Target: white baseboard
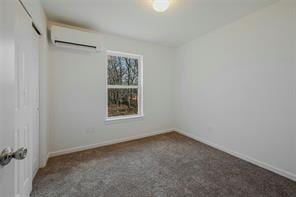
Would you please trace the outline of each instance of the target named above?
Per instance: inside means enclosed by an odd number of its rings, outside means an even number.
[[[264,162],[259,161],[253,158],[243,154],[237,152],[226,148],[204,139],[191,133],[178,129],[174,129],[174,131],[200,142],[208,145],[212,147],[227,153],[231,155],[246,161],[263,168],[268,170],[285,177],[291,180],[296,181],[296,175],[292,173],[285,170],[280,169]]]
[[[46,167],[49,157],[49,153],[45,156],[47,157],[43,160],[45,161],[40,162],[40,164],[39,168],[43,168]]]
[[[94,144],[82,146],[74,147],[66,149],[56,151],[48,153],[48,158],[58,156],[72,153],[82,151],[91,149],[105,146],[119,143],[124,142],[130,141],[152,136],[160,134],[162,134],[174,131],[173,129],[167,129],[165,130],[161,130],[159,131],[142,134],[137,135],[129,137],[122,138],[118,139],[101,142]]]

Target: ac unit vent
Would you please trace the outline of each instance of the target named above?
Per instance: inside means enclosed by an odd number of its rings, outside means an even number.
[[[64,44],[73,45],[79,46],[92,48],[96,49],[98,47],[94,46],[93,46],[81,44],[68,42],[57,40],[55,40],[55,43],[60,43]]]

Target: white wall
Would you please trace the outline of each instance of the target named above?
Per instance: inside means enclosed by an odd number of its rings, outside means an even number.
[[[176,88],[176,115],[175,119],[178,128],[192,135],[208,141],[224,148],[266,164],[286,175],[296,179],[295,117],[296,110],[295,81],[296,73],[295,32],[295,5],[290,4],[282,1],[199,38],[177,49],[177,64],[175,73],[177,77]]]
[[[148,134],[152,132],[171,128],[173,119],[172,110],[173,97],[172,74],[174,59],[174,50],[170,48],[124,38],[109,35],[105,35],[104,46],[106,49],[130,53],[139,54],[144,56],[144,118],[135,120],[127,120],[109,123],[105,123],[105,91],[106,58],[104,53],[86,53],[67,49],[57,48],[51,45],[49,48],[49,79],[50,83],[49,92],[49,107],[50,112],[49,119],[49,151],[53,152],[74,147],[83,146],[137,135]]]

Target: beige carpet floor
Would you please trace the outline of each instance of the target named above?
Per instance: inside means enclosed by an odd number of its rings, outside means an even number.
[[[281,197],[287,196],[296,197],[296,183],[292,181],[232,156],[174,132],[165,134],[90,150],[53,158],[50,159],[46,168],[39,170],[33,184],[32,197],[98,197],[102,196],[111,197],[180,197],[184,196],[217,197]]]

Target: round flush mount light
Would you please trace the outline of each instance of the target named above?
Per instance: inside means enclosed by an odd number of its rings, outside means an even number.
[[[163,12],[167,10],[169,8],[170,4],[169,0],[153,0],[153,9],[158,12]]]

